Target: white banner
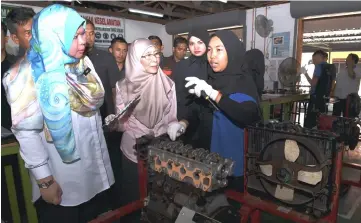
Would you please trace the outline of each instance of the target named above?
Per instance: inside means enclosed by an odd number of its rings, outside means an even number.
[[[125,35],[125,29],[124,19],[122,18],[113,17],[83,13],[78,13],[85,18],[90,20],[94,23],[95,27],[95,45],[99,47],[106,48],[104,47],[108,48],[110,45],[111,40],[115,38],[116,37],[124,37]]]
[[[125,19],[116,17],[105,16],[86,13],[79,13],[81,16],[90,20],[94,23],[95,27],[95,46],[102,48],[108,48],[112,39],[116,37],[125,37]],[[33,8],[36,14],[41,11],[41,7],[32,6],[7,3],[1,3],[1,19],[3,20],[11,9],[18,7],[26,7]],[[17,55],[17,49],[9,49],[8,53],[12,54]],[[17,45],[13,46],[15,44],[10,40],[8,44],[10,48],[17,48]]]

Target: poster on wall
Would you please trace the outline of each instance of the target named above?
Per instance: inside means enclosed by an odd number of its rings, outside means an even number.
[[[290,32],[284,32],[280,33],[274,33],[271,40],[272,42],[272,52],[271,57],[274,58],[286,58],[290,56]]]
[[[108,48],[112,39],[116,37],[125,37],[125,20],[122,18],[98,15],[85,13],[79,13],[82,17],[90,20],[94,23],[95,27],[95,46],[102,48]],[[33,8],[36,14],[43,8],[37,7],[27,6],[23,5],[1,4],[1,19],[3,22],[10,10],[19,7],[26,7]]]
[[[125,35],[125,28],[124,19],[120,18],[106,16],[98,15],[83,13],[79,13],[81,16],[93,22],[95,26],[95,45],[102,48],[107,48],[110,46],[111,40],[115,38],[116,37],[124,37]]]

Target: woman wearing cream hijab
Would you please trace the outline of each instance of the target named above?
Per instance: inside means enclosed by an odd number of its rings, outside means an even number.
[[[117,82],[116,89],[116,107],[118,111],[124,108],[125,104],[140,95],[140,99],[130,111],[117,122],[119,130],[124,132],[122,138],[121,146],[122,156],[122,170],[123,174],[122,181],[122,205],[139,199],[137,159],[134,148],[137,138],[147,135],[152,135],[156,137],[167,133],[168,128],[174,128],[178,123],[176,116],[176,100],[175,87],[173,81],[165,75],[159,67],[161,53],[152,45],[152,42],[146,39],[136,39],[129,47],[127,55],[125,79]]]

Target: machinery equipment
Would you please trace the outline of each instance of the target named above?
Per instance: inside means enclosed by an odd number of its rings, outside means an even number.
[[[360,132],[360,128],[361,120],[358,118],[349,118],[345,117],[329,116],[324,114],[320,114],[318,121],[318,128],[322,130],[330,131],[338,135],[338,141],[343,143],[348,149],[353,150],[356,148],[359,141]],[[343,180],[341,185],[343,186],[342,191],[343,194],[347,192],[350,186],[353,186],[361,188],[361,173],[360,175],[359,181]],[[343,162],[343,167],[346,167],[358,170],[361,170],[361,165],[356,163]],[[354,105],[353,110],[354,114],[358,114],[356,107],[358,105]]]
[[[202,148],[194,148],[190,145],[183,145],[182,141],[177,141],[173,142],[169,140],[167,136],[159,137],[151,140],[146,149],[148,150],[148,163],[151,169],[159,173],[165,174],[178,181],[192,184],[195,188],[199,188],[204,191],[209,192],[225,187],[227,184],[227,177],[232,175],[234,163],[232,160],[226,159],[215,153],[210,153],[209,151]]]
[[[162,136],[155,138],[145,136],[138,140],[144,158],[147,157],[149,170],[148,187],[148,202],[143,214],[143,218],[150,222],[181,222],[181,219],[192,219],[193,222],[210,222],[228,222],[239,222],[240,217],[236,209],[229,204],[226,196],[222,193],[221,189],[227,186],[227,177],[231,175],[233,171],[234,162],[201,148],[193,148],[189,145],[185,145],[180,141],[171,142],[167,136]]]
[[[324,114],[320,114],[318,118],[318,128],[319,130],[330,131],[336,134],[337,135],[337,139],[339,142],[343,142],[346,147],[347,145],[350,150],[354,150],[358,144],[360,132],[360,127],[359,129],[358,125],[360,122],[358,118],[349,118],[343,117],[331,116]]]
[[[241,222],[248,222],[249,218],[254,222],[260,222],[260,212],[263,211],[292,221],[305,223],[312,222],[336,222],[337,218],[339,191],[341,176],[342,154],[342,144],[338,144],[335,133],[316,130],[306,129],[290,123],[267,122],[248,127],[245,131],[245,182],[243,194],[230,190],[225,192],[228,197],[242,203],[241,210]]]
[[[144,136],[137,140],[136,148],[138,156],[139,183],[140,185],[140,200],[134,202],[104,215],[90,223],[110,223],[121,217],[137,210],[142,209],[142,222],[160,222],[164,223],[183,222],[206,222],[213,223],[224,222],[231,223],[240,221],[239,211],[229,203],[227,198],[224,193],[224,189],[227,185],[227,177],[233,174],[234,161],[221,157],[219,154],[213,153],[201,148],[193,148],[189,145],[185,145],[180,141],[171,142],[167,136],[158,136],[160,137]]]
[[[327,214],[330,210],[330,199],[334,189],[332,181],[332,159],[337,147],[336,137],[330,133],[307,129],[288,123],[270,123],[266,125],[260,124],[256,127],[248,127],[248,146],[247,161],[246,188],[250,194],[292,206],[301,212],[313,214],[318,217]]]
[[[359,117],[361,109],[361,100],[358,94],[353,93],[348,95],[346,102],[346,110],[344,115],[345,117],[330,116],[326,114],[319,114],[318,121],[318,129],[329,131],[333,132],[338,135],[338,141],[343,143],[348,149],[353,150],[357,147],[358,143],[360,140],[360,127],[361,121]],[[361,188],[361,173],[358,181],[346,180],[342,180],[342,189],[341,187],[342,194],[346,193],[351,186],[353,186]],[[349,162],[343,161],[343,167],[345,167],[357,170],[361,170],[361,165],[356,163]]]

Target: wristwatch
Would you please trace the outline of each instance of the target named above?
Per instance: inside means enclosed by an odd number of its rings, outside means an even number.
[[[50,187],[54,182],[54,180],[49,180],[48,182],[44,182],[40,184],[38,184],[39,188],[44,189],[46,189]]]

